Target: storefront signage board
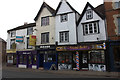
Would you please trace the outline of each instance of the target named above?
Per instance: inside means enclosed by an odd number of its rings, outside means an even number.
[[[36,44],[36,36],[34,35],[30,35],[29,38],[29,45],[31,46],[35,46]]]
[[[10,53],[16,53],[16,49],[14,50],[8,50],[5,52]]]

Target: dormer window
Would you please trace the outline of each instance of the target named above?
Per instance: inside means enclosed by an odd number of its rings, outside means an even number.
[[[41,20],[41,26],[45,26],[49,25],[49,17],[48,16],[46,17],[42,17]]]
[[[68,20],[68,15],[66,14],[62,14],[61,17],[61,22],[64,22]]]
[[[88,19],[92,19],[93,17],[93,11],[91,10],[87,10],[86,13],[86,17],[87,21]]]

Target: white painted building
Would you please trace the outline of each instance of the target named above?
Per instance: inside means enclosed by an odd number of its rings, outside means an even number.
[[[87,3],[83,11],[79,20],[79,24],[77,28],[78,36],[78,42],[90,42],[101,41],[105,41],[106,39],[106,31],[105,18],[103,13],[101,13],[105,10],[101,11],[101,9],[103,9],[105,8],[103,7],[100,9],[101,8],[95,8],[91,5],[88,3]]]
[[[77,37],[76,32],[77,34],[76,30],[77,26],[76,27],[77,23],[77,22],[80,16],[78,12],[65,0],[61,0],[61,1],[58,6],[56,10],[55,16],[56,14],[55,20],[55,24],[56,28],[55,26],[56,36],[55,34],[56,38],[55,41],[58,42],[58,45],[68,45],[77,44]]]

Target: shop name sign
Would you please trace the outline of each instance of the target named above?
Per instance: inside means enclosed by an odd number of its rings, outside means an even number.
[[[31,54],[31,52],[23,52],[23,54]]]
[[[60,46],[62,47],[57,47],[56,50],[59,51],[70,51],[83,50],[90,50],[91,48],[91,46]]]

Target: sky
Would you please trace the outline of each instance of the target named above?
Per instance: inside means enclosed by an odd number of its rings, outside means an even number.
[[[24,22],[31,23],[35,22],[34,21],[34,19],[38,12],[43,2],[44,1],[53,8],[56,9],[58,5],[61,0],[1,0],[0,3],[0,37],[4,39],[5,40],[7,40],[7,30],[20,26],[24,24]],[[103,0],[67,0],[73,8],[79,12],[81,14],[87,2],[88,2],[94,7],[99,6],[97,5],[103,4]]]

